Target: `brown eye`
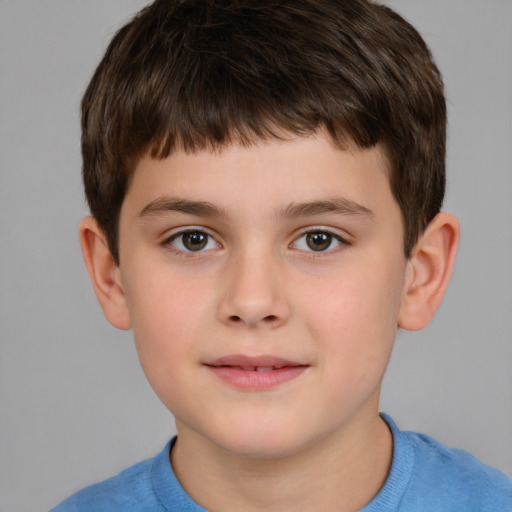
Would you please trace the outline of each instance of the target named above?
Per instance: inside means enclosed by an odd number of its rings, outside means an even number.
[[[324,251],[330,247],[332,242],[333,237],[332,234],[324,232],[316,232],[306,234],[306,243],[309,248],[314,251]]]
[[[186,230],[177,233],[165,241],[163,245],[169,245],[175,248],[179,252],[183,253],[198,252],[202,252],[214,249],[221,247],[220,246],[214,237],[203,231],[199,230]]]
[[[183,245],[187,250],[192,251],[197,251],[201,250],[205,248],[208,242],[208,235],[202,232],[196,231],[188,232],[182,234],[182,241]]]
[[[324,253],[328,254],[349,245],[341,236],[328,230],[312,230],[304,233],[296,239],[294,241],[290,246],[290,248],[306,252]]]

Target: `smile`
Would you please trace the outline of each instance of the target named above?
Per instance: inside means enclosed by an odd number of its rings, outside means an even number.
[[[309,365],[268,356],[259,357],[253,358],[245,356],[236,355],[221,358],[204,364],[215,376],[224,382],[233,387],[248,391],[258,391],[269,390],[298,377],[305,372]]]

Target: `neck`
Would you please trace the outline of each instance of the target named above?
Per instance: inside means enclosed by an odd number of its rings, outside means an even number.
[[[384,483],[390,468],[392,456],[392,436],[385,422],[376,413],[373,420],[352,424],[342,431],[330,434],[302,451],[279,459],[250,459],[238,456],[215,446],[197,434],[188,433],[182,437],[178,423],[178,439],[170,456],[173,469],[182,486],[194,500],[212,512],[239,512],[291,510],[298,512],[315,510],[343,512],[356,511],[368,503],[378,492]]]

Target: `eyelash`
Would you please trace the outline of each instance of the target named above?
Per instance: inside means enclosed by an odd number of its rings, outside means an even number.
[[[214,249],[213,247],[205,248],[214,241],[217,248],[222,248],[221,244],[214,239],[216,238],[202,228],[197,228],[191,227],[173,234],[164,240],[162,245],[168,248],[178,255],[185,257],[198,257],[203,253]],[[306,238],[310,235],[326,235],[331,237],[325,250],[303,249],[297,249],[306,253],[311,253],[310,256],[316,258],[328,255],[340,247],[352,245],[346,239],[328,229],[315,228],[303,232],[290,243],[288,247],[293,249],[301,239]],[[186,248],[182,238],[188,234],[196,234],[206,236],[206,241],[204,246],[195,251]],[[184,248],[178,248],[172,243],[181,239],[181,244]],[[331,248],[333,242],[337,242],[339,246]]]

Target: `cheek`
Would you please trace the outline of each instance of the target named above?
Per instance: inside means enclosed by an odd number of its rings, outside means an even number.
[[[132,282],[127,291],[128,304],[135,334],[153,333],[149,340],[158,339],[162,336],[178,336],[183,331],[187,331],[194,326],[194,320],[200,310],[205,298],[204,291],[207,287],[204,283],[165,269],[160,272],[156,270],[145,272]]]
[[[156,275],[146,274],[134,283],[128,293],[134,338],[139,358],[146,376],[158,395],[166,392],[161,387],[173,387],[168,385],[178,379],[186,367],[198,359],[195,350],[197,350],[198,326],[204,325],[204,311],[207,307],[207,299],[199,293],[204,287],[199,285],[193,286],[188,279],[185,283],[175,274],[172,280],[163,278]]]
[[[321,346],[321,352],[326,361],[332,358],[342,362],[350,361],[354,372],[366,374],[368,369],[377,365],[385,367],[395,338],[401,293],[401,282],[400,273],[388,265],[376,263],[353,268],[323,281],[322,285],[311,289],[307,295],[309,299],[302,304],[302,310],[309,312],[304,315],[313,338]]]

